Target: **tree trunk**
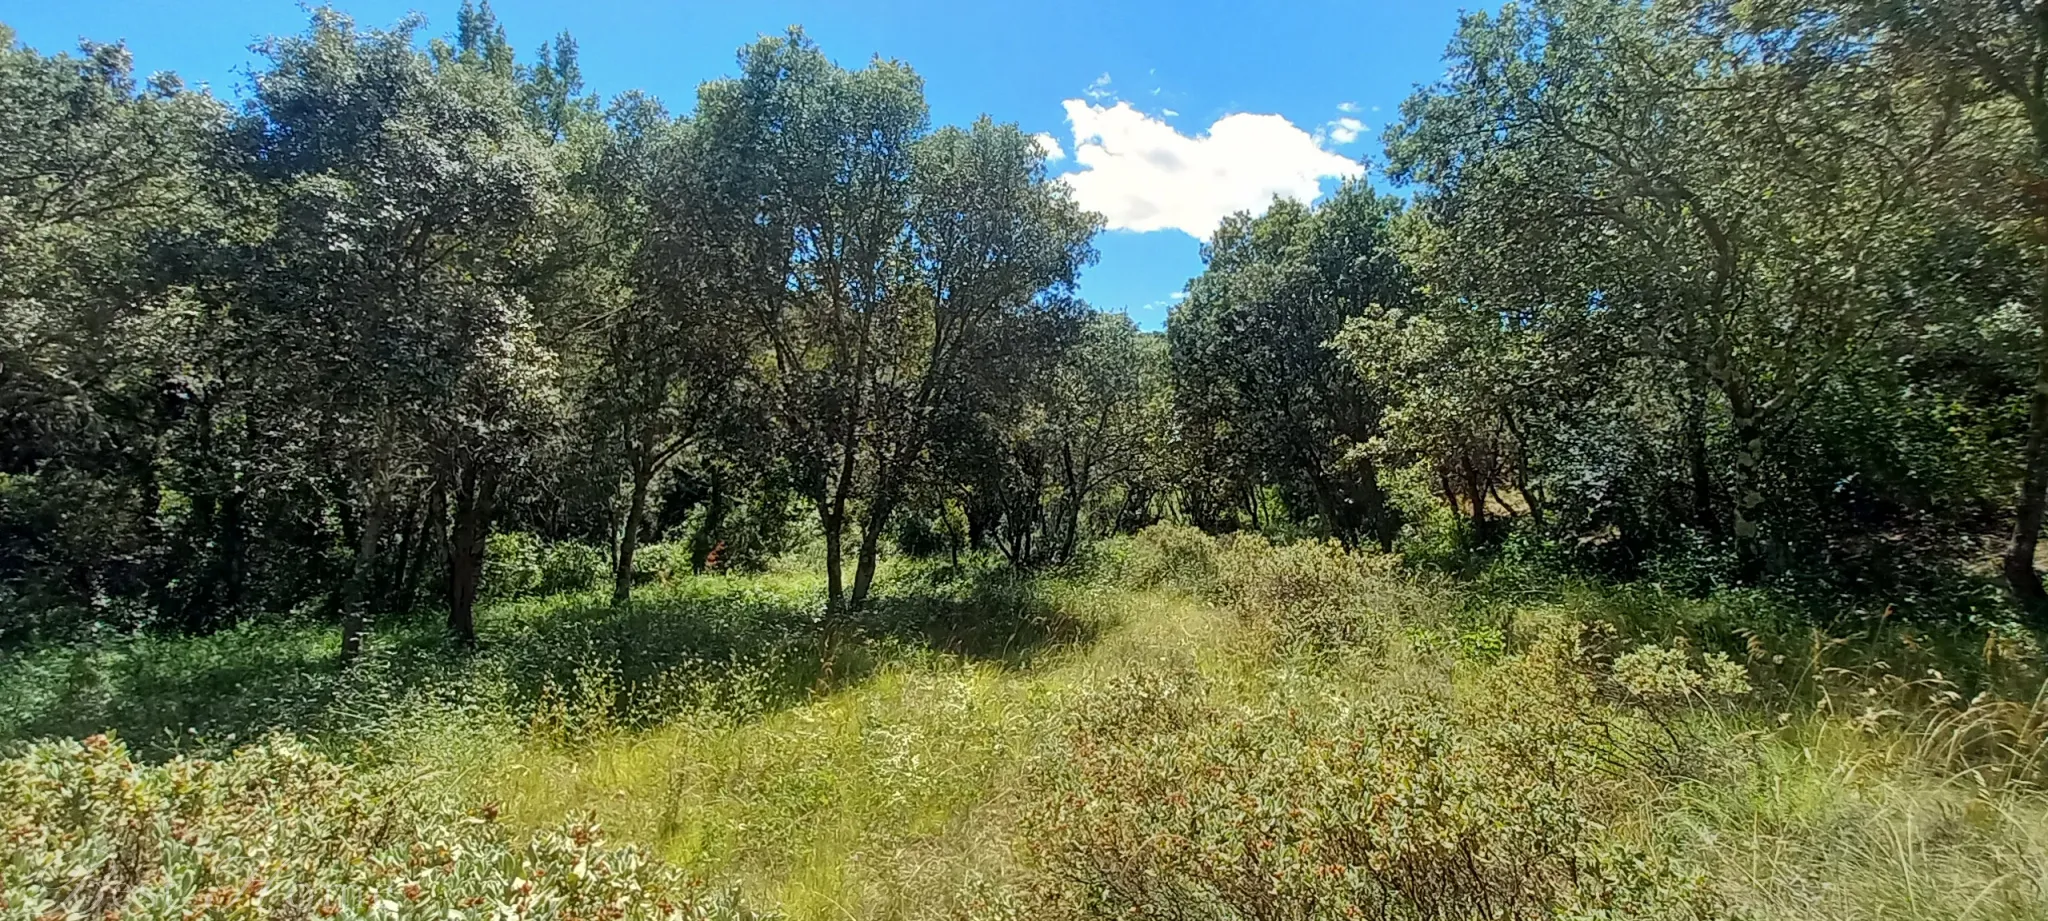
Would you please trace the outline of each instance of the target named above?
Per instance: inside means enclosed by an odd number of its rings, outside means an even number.
[[[396,606],[401,610],[411,611],[416,605],[419,587],[430,557],[438,562],[444,557],[443,534],[446,505],[445,489],[438,479],[428,487],[412,541],[416,545],[406,561],[400,579]]]
[[[2004,574],[2013,595],[2039,615],[2048,605],[2048,596],[2035,565],[2036,551],[2044,516],[2044,504],[2048,504],[2048,345],[2044,345],[2037,359],[2036,375],[2029,403],[2028,435],[2024,446],[2022,483],[2012,537],[2004,559]],[[2044,332],[2048,332],[2048,290],[2044,290],[2041,302],[2037,307]]]
[[[342,625],[341,662],[346,666],[360,655],[364,635],[369,625],[370,591],[375,574],[378,548],[389,503],[384,476],[380,472],[372,474],[363,492],[365,505],[358,528],[358,545],[343,604]]]
[[[649,487],[653,473],[652,465],[643,462],[636,464],[626,518],[621,527],[614,565],[614,583],[612,601],[614,605],[629,604],[634,573],[634,561],[646,508]]]
[[[723,477],[715,467],[711,474],[709,495],[706,502],[705,515],[700,527],[692,540],[691,558],[693,574],[701,575],[706,571],[712,549],[717,545],[717,535],[722,526],[728,511],[728,500],[723,485]]]
[[[861,528],[860,543],[858,549],[854,584],[848,601],[850,610],[857,611],[862,608],[870,593],[876,572],[879,550],[879,541],[891,510],[878,500]]]
[[[1766,567],[1761,530],[1755,514],[1765,502],[1758,487],[1762,444],[1760,426],[1746,400],[1731,400],[1732,426],[1737,445],[1732,478],[1734,495],[1734,531],[1739,579],[1745,583],[1754,583],[1763,577]]]
[[[1710,533],[1717,530],[1713,507],[1713,486],[1709,463],[1706,429],[1706,413],[1707,399],[1703,384],[1696,383],[1688,405],[1685,423],[1685,443],[1693,496],[1693,516],[1695,525]]]
[[[247,534],[246,515],[247,493],[238,480],[230,488],[221,505],[219,532],[219,557],[222,567],[223,589],[223,609],[230,623],[238,614],[244,601],[247,565]]]
[[[989,517],[985,502],[970,499],[963,506],[968,528],[967,546],[972,550],[978,551],[987,548],[989,529]]]
[[[406,612],[411,608],[407,581],[417,557],[423,555],[424,521],[421,503],[416,495],[408,498],[393,523],[396,540],[395,557],[379,577],[378,597],[380,605],[379,614],[393,611]]]
[[[488,541],[494,509],[495,477],[490,471],[478,469],[483,465],[473,460],[465,465],[458,477],[454,521],[454,530],[449,563],[450,601],[448,627],[452,635],[465,646],[474,646],[476,642],[474,612],[486,559]]]
[[[825,563],[828,585],[827,612],[833,619],[845,613],[846,603],[842,571],[843,553],[843,516],[821,508],[820,517],[825,546]]]

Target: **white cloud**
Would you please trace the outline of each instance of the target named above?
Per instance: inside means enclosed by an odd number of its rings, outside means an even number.
[[[1162,116],[1167,117],[1174,117],[1179,115],[1180,113],[1172,109],[1162,109],[1161,112]]]
[[[1346,101],[1338,104],[1337,108],[1340,112],[1349,113],[1355,113],[1359,111],[1359,106],[1356,102]]]
[[[1364,171],[1362,164],[1320,147],[1316,138],[1279,115],[1238,113],[1216,120],[1203,135],[1189,136],[1121,101],[1106,106],[1072,98],[1063,104],[1072,128],[1076,170],[1063,176],[1082,206],[1104,214],[1108,228],[1143,232],[1174,229],[1205,239],[1226,216],[1239,210],[1262,211],[1276,195],[1310,202],[1320,193],[1322,179],[1359,177]]]
[[[1364,130],[1366,126],[1357,119],[1349,117],[1343,117],[1325,125],[1326,135],[1330,141],[1339,146],[1349,144],[1355,141]]]
[[[1055,136],[1049,133],[1039,133],[1032,136],[1042,152],[1047,162],[1056,162],[1062,160],[1066,157],[1066,153]]]
[[[1111,77],[1108,72],[1104,72],[1089,85],[1084,92],[1090,98],[1099,100],[1112,97],[1116,94],[1111,88]]]

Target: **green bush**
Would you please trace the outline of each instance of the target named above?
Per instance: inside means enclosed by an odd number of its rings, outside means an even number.
[[[1121,580],[1135,588],[1150,588],[1166,584],[1193,590],[1205,588],[1215,575],[1214,558],[1217,541],[1197,528],[1171,523],[1159,523],[1146,528],[1136,535],[1121,562]]]
[[[603,583],[610,572],[610,563],[604,550],[584,544],[565,541],[548,544],[540,553],[537,592],[546,595],[587,591]]]
[[[1408,918],[1703,917],[1712,914],[1702,883],[1659,858],[1608,838],[1577,797],[1590,778],[1570,745],[1492,738],[1482,720],[1466,725],[1456,713],[1421,705],[1370,705],[1316,713],[1297,700],[1275,699],[1244,708],[1219,709],[1204,703],[1195,678],[1171,675],[1123,681],[1083,702],[1067,744],[1047,767],[1050,789],[1031,817],[1027,848],[1044,878],[1042,916],[1078,918]]]
[[[537,536],[527,532],[494,532],[487,540],[484,569],[479,590],[479,599],[485,602],[503,601],[532,594],[539,588],[542,577],[542,543]]]
[[[670,583],[691,576],[693,572],[693,556],[691,546],[685,541],[670,541],[643,545],[637,549],[634,558],[634,568],[636,579],[662,584]]]
[[[496,807],[465,811],[401,777],[359,776],[294,743],[274,740],[219,761],[179,759],[160,766],[138,765],[120,743],[96,735],[85,740],[38,744],[0,765],[0,917],[283,918],[475,919],[504,917],[614,919],[737,919],[754,917],[728,893],[715,893],[634,848],[610,846],[596,826],[575,822],[521,840],[496,822]]]
[[[573,542],[546,543],[528,532],[497,532],[489,536],[480,598],[487,602],[501,602],[523,597],[585,591],[600,583],[610,570],[604,550]]]

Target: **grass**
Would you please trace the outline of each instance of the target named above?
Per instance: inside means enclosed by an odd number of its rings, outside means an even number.
[[[856,623],[823,629],[817,576],[796,570],[650,586],[628,611],[576,594],[502,603],[484,613],[482,653],[448,653],[430,620],[385,623],[366,666],[337,674],[332,630],[303,622],[258,623],[202,639],[133,638],[88,648],[18,651],[0,664],[0,740],[115,731],[149,758],[220,753],[278,730],[295,735],[365,775],[396,776],[490,811],[516,835],[540,838],[587,821],[711,886],[736,885],[746,903],[794,918],[1108,917],[1133,892],[1139,911],[1214,918],[1364,904],[1390,918],[1464,916],[1484,905],[1516,917],[2048,918],[2048,807],[2041,660],[2032,636],[2003,627],[1838,619],[1828,632],[1768,597],[1686,600],[1639,588],[1540,579],[1495,592],[1328,551],[1165,533],[1111,551],[1104,576],[1024,579],[993,565],[891,567],[874,610]],[[1706,691],[1715,652],[1738,664],[1747,690]],[[1421,779],[1396,813],[1355,811]]]
[[[516,742],[488,755],[494,771],[471,778],[478,795],[501,800],[514,821],[541,828],[578,815],[592,815],[617,838],[638,843],[711,878],[739,880],[759,903],[777,905],[795,918],[902,917],[969,911],[979,889],[1021,879],[1012,845],[1033,756],[1051,742],[1067,709],[1091,686],[1133,670],[1221,655],[1231,626],[1222,614],[1177,592],[1152,591],[1118,597],[1076,616],[1095,618],[1102,632],[1095,642],[1052,650],[1026,669],[957,654],[920,652],[889,663],[862,681],[755,719],[733,720],[718,712],[699,713],[647,732],[622,733],[578,747]]]

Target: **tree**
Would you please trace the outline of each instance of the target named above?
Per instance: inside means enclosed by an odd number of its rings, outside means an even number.
[[[2042,192],[2048,176],[2048,24],[2048,7],[2030,3],[1969,0],[1936,3],[1913,0],[1857,0],[1824,5],[1838,17],[1832,37],[1871,43],[1885,69],[1881,79],[1935,84],[1961,92],[1968,107],[1970,132],[1957,125],[1958,143],[1945,165],[1955,203],[2025,249],[2039,281],[2032,297],[2036,343],[2013,531],[2003,559],[2003,573],[2014,596],[2038,610],[2048,602],[2035,561],[2044,514],[2048,509],[2048,196]]]
[[[1084,322],[1077,342],[1050,361],[1051,371],[1032,400],[1011,415],[1008,426],[995,432],[997,445],[969,440],[966,454],[984,460],[972,488],[991,498],[998,515],[992,532],[996,545],[1014,565],[1032,568],[1071,562],[1093,525],[1097,533],[1128,526],[1135,515],[1129,503],[1148,504],[1166,427],[1163,359],[1125,315],[1095,314]],[[1105,500],[1117,503],[1113,509],[1098,508]]]
[[[1264,481],[1281,483],[1305,498],[1323,532],[1351,544],[1368,537],[1389,548],[1398,523],[1370,458],[1356,450],[1378,432],[1381,401],[1329,345],[1348,320],[1407,302],[1406,276],[1386,234],[1399,203],[1355,182],[1314,208],[1284,199],[1257,218],[1241,214],[1226,220],[1203,251],[1208,265],[1169,320],[1168,333],[1177,371],[1176,394],[1183,419],[1204,419],[1226,452],[1253,458]]]
[[[480,478],[502,447],[467,430],[496,411],[470,412],[472,398],[491,404],[501,392],[492,369],[532,360],[520,354],[526,307],[516,271],[535,247],[556,181],[545,151],[527,128],[510,81],[498,77],[494,59],[440,66],[412,45],[413,20],[390,31],[360,32],[341,14],[319,9],[306,36],[269,40],[248,113],[237,132],[242,160],[275,199],[275,232],[261,245],[248,296],[270,343],[270,379],[326,420],[331,452],[347,459],[355,551],[343,599],[343,657],[357,654],[372,605],[373,579],[401,483],[421,477],[428,445],[438,443],[464,481]],[[489,493],[479,479],[474,493],[464,550],[472,553],[487,533]],[[467,612],[451,610],[451,624],[465,633]]]
[[[569,334],[585,374],[580,384],[582,406],[596,432],[622,462],[626,484],[614,553],[614,603],[629,601],[636,550],[649,515],[648,502],[656,479],[691,452],[703,449],[716,424],[740,410],[751,369],[753,339],[732,304],[736,265],[711,211],[714,206],[706,182],[705,153],[694,126],[670,120],[659,105],[643,97],[629,95],[613,105],[602,149],[579,180],[600,225],[586,267],[605,276],[577,314]]]
[[[1551,1],[1468,17],[1452,45],[1450,76],[1410,100],[1388,146],[1395,176],[1425,185],[1422,206],[1443,231],[1436,285],[1510,324],[1613,330],[1681,388],[1668,401],[1682,409],[1700,515],[1725,507],[1744,577],[1762,576],[1773,541],[1767,532],[1772,448],[1800,429],[1799,417],[1854,364],[1882,351],[1905,303],[1904,259],[1926,231],[1916,212],[1922,177],[1948,142],[1953,109],[1939,87],[1872,80],[1862,45],[1807,43],[1797,23],[1778,24],[1714,4]],[[1729,452],[1720,484],[1709,475],[1710,430],[1724,422]],[[1608,348],[1594,339],[1588,355]]]
[[[1039,147],[1013,126],[989,123],[928,134],[921,82],[903,65],[880,61],[850,73],[831,64],[800,32],[782,38],[766,39],[741,54],[741,77],[703,88],[698,119],[717,151],[722,213],[732,220],[747,286],[740,292],[771,352],[770,384],[797,488],[815,507],[824,536],[829,604],[836,612],[858,608],[870,592],[883,531],[922,469],[936,412],[978,376],[1007,365],[985,361],[1036,328],[1071,322],[1079,310],[1068,294],[1097,222],[1074,206],[1063,187],[1045,180]],[[850,590],[842,573],[847,527],[857,531],[856,567]]]
[[[78,56],[46,56],[15,44],[12,33],[0,26],[0,188],[0,459],[0,526],[8,532],[0,558],[9,596],[27,595],[35,607],[65,603],[99,605],[165,596],[177,561],[164,551],[172,530],[162,513],[164,480],[179,473],[163,453],[182,421],[203,328],[189,285],[175,263],[186,240],[219,220],[205,194],[205,149],[227,114],[213,98],[184,90],[175,77],[163,74],[138,84],[126,46],[81,43]]]

